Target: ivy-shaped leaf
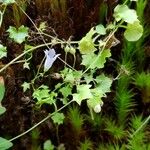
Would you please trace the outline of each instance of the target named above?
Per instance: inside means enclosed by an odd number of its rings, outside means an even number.
[[[137,21],[137,15],[135,10],[134,9],[130,9],[127,5],[117,5],[114,10],[114,16],[117,22],[121,20],[125,21],[125,22],[133,24],[132,23],[136,21]]]
[[[80,79],[82,74],[82,71],[74,71],[70,69],[66,68],[65,69],[61,71],[61,75],[64,80],[64,82],[69,82],[73,84],[74,84],[74,82]]]
[[[82,101],[82,100],[92,98],[91,90],[90,89],[91,85],[88,85],[84,84],[82,85],[77,85],[77,93],[74,93],[73,96],[73,100],[76,101],[80,106]]]
[[[52,117],[53,122],[59,125],[62,124],[63,124],[64,119],[65,117],[63,113],[57,113],[59,112],[55,113]]]
[[[92,53],[90,54],[82,55],[82,63],[80,63],[88,68],[89,67],[92,69],[96,68],[95,63],[93,62],[98,56],[96,54]]]
[[[87,84],[88,84],[95,79],[93,79],[93,74],[92,73],[88,74],[85,73],[84,76],[84,78]]]
[[[0,138],[0,150],[6,150],[13,146],[12,142],[8,141],[8,140],[1,137]]]
[[[59,89],[61,90],[58,90],[62,93],[63,97],[63,104],[65,105],[67,102],[67,97],[72,94],[72,88],[70,84],[67,84],[67,85]]]
[[[94,45],[94,43],[92,37],[96,32],[93,28],[86,34],[86,36],[82,38],[79,42],[79,50],[81,53],[82,54],[88,54],[95,51],[96,49]]]
[[[97,64],[97,68],[100,68],[98,69],[103,68],[104,68],[104,64],[106,63],[106,58],[109,58],[111,55],[110,49],[106,49],[102,51],[98,57],[99,57],[95,64]]]
[[[0,45],[0,59],[7,56],[7,48],[5,47],[1,44]]]
[[[26,92],[27,89],[30,89],[30,83],[25,82],[22,84],[23,90],[23,92]]]
[[[106,28],[101,24],[100,24],[96,26],[96,32],[101,35],[105,35],[106,33]]]
[[[111,79],[107,77],[103,74],[99,76],[95,79],[95,80],[97,84],[95,88],[93,89],[91,89],[91,94],[92,92],[93,97],[88,99],[87,101],[88,107],[93,109],[96,113],[99,113],[101,111],[101,107],[103,104],[102,97],[106,97],[106,93],[109,92],[110,92],[110,88],[112,84],[112,79]]]
[[[31,64],[26,61],[23,65],[24,70],[26,67],[26,69],[30,69],[29,65]]]
[[[54,146],[51,141],[52,140],[46,140],[44,143],[44,150],[54,150]]]
[[[37,99],[37,104],[39,105],[41,105],[45,103],[52,105],[51,104],[55,103],[55,98],[57,95],[58,94],[54,92],[50,92],[50,91],[47,86],[41,85],[43,86],[41,86],[33,92],[33,95],[32,93],[33,98]]]
[[[107,77],[103,74],[102,75],[98,75],[100,76],[96,77],[95,81],[97,82],[97,89],[100,89],[96,91],[101,91],[104,97],[105,93],[110,92],[110,88],[112,84],[113,80],[111,78]]]
[[[10,26],[8,30],[6,31],[9,32],[9,37],[11,38],[16,42],[20,44],[25,41],[25,39],[28,35],[28,27],[24,27],[23,25],[21,26],[17,29],[14,27]]]
[[[97,55],[93,53],[91,54],[82,55],[82,64],[86,66],[87,67],[91,68],[92,69],[99,68],[99,69],[104,67],[105,61],[106,63],[106,58],[110,57],[111,56],[110,49],[105,49],[107,50],[104,50]]]
[[[128,24],[127,27],[126,31],[124,33],[125,38],[129,41],[136,41],[140,39],[143,33],[143,29],[142,24],[141,26],[139,21],[136,21],[132,24]]]

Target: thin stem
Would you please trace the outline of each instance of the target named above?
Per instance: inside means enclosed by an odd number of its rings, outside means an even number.
[[[128,1],[129,0],[124,0],[126,1],[122,4],[125,5]]]
[[[67,52],[65,52],[65,61],[67,64]],[[66,68],[66,63],[65,66]]]
[[[76,61],[76,57],[74,53],[73,58],[74,56],[73,68],[75,68]]]
[[[1,67],[0,72],[2,72],[4,70],[16,61],[22,57],[26,54],[38,48],[44,47],[45,45],[46,44],[42,44],[40,45],[39,45],[28,50],[23,52],[23,53],[18,56],[11,61],[2,68]],[[50,42],[51,43],[46,43],[49,45],[53,44]]]
[[[83,72],[81,76],[83,76],[91,67],[98,59],[100,55],[105,48],[108,42],[117,30],[119,28],[117,27],[108,37],[104,45],[103,46],[102,50],[100,52],[97,57],[85,71]]]
[[[56,125],[56,134],[58,146],[60,144],[59,133],[59,125]]]
[[[65,64],[67,65],[65,66],[67,66],[73,70],[76,71],[78,70],[75,69],[63,60],[59,57],[57,58],[60,60]]]
[[[44,39],[42,34],[43,32],[38,28],[37,27],[30,17],[29,16],[19,5],[20,4],[17,4],[17,1],[16,3],[23,13],[24,13],[31,22],[40,35],[45,45],[45,47],[46,45],[48,49],[50,49],[49,45],[46,43]],[[72,69],[72,67],[64,61],[63,60],[59,58],[60,60]],[[57,41],[58,39],[61,45],[63,43],[62,40],[61,40],[57,38]],[[52,36],[51,35],[51,39],[53,37],[53,39],[56,38]],[[77,43],[76,40],[75,43]],[[58,42],[57,43],[58,45]],[[66,42],[65,41],[65,43],[66,43]]]
[[[67,103],[67,104],[63,106],[59,109],[51,114],[50,114],[43,119],[39,122],[33,126],[29,129],[15,137],[9,140],[7,140],[11,142],[23,136],[28,133],[34,129],[47,120],[58,112],[60,111],[69,105],[74,101],[72,99],[71,101]],[[5,142],[4,143],[0,143],[0,145],[3,145]]]
[[[94,120],[93,112],[92,108],[89,108],[92,121],[93,120]]]
[[[32,80],[34,84],[35,79],[36,80],[37,79],[40,72],[40,70],[44,61],[45,57],[44,57],[41,62],[37,72],[34,79]],[[44,76],[45,71],[43,74]]]

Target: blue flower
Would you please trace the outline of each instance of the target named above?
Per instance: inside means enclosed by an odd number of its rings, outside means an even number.
[[[44,65],[44,72],[48,71],[50,69],[54,62],[57,58],[58,57],[61,55],[59,54],[56,55],[56,53],[54,49],[51,49],[47,50],[47,49],[44,51],[46,59]]]

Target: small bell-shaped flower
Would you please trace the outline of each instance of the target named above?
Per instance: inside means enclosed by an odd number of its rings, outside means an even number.
[[[47,49],[44,51],[46,59],[44,65],[44,72],[48,71],[50,69],[54,62],[57,58],[58,56],[59,58],[60,54],[56,54],[55,50],[53,49],[51,49],[47,50]]]

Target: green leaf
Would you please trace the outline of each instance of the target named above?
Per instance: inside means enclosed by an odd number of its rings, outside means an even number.
[[[112,84],[113,80],[111,78],[107,77],[103,74],[102,75],[98,75],[100,76],[96,77],[95,81],[97,82],[97,89],[101,89],[100,90],[103,94],[104,95],[106,94],[104,93],[110,92],[110,88]]]
[[[25,62],[23,65],[24,70],[26,67],[26,69],[30,69],[29,64],[31,63]]]
[[[99,57],[95,64],[96,65],[97,63],[97,68],[104,68],[104,64],[106,63],[106,58],[109,58],[111,56],[110,49],[106,49],[102,51],[98,57]]]
[[[114,16],[117,22],[121,20],[125,21],[125,22],[133,24],[132,23],[136,21],[137,21],[137,15],[135,10],[133,9],[128,8],[128,6],[126,5],[117,5],[114,10]]]
[[[5,89],[4,80],[2,76],[0,76],[0,103],[4,97],[5,91]]]
[[[64,105],[67,104],[67,97],[72,94],[72,86],[69,84],[67,84],[67,85],[61,88],[60,89],[59,91],[61,92],[63,96],[63,100],[62,101]]]
[[[95,63],[97,63],[93,61],[98,57],[96,54],[92,53],[90,54],[82,55],[82,63],[80,63],[88,68],[89,67],[92,69],[96,68],[96,67]]]
[[[85,72],[84,77],[84,78],[87,84],[88,84],[92,81],[94,80],[92,72],[91,74],[86,74]]]
[[[70,69],[66,68],[65,69],[61,71],[61,75],[64,80],[64,82],[69,82],[73,84],[74,84],[74,82],[78,81],[80,78],[82,74],[82,72],[80,71],[74,71]]]
[[[96,26],[96,32],[100,34],[101,35],[105,35],[106,33],[106,28],[101,24],[100,24]]]
[[[110,88],[112,84],[112,79],[111,79],[107,77],[103,74],[99,76],[94,80],[97,82],[96,88],[92,89],[91,88],[91,92],[93,96],[93,97],[88,100],[87,101],[88,107],[93,109],[96,113],[99,113],[101,111],[101,107],[103,104],[102,97],[105,97],[107,92],[110,92]]]
[[[73,96],[73,100],[76,101],[80,106],[82,101],[82,100],[92,98],[91,90],[90,89],[91,85],[88,85],[84,84],[82,85],[77,85],[77,93],[74,93]]]
[[[7,56],[7,48],[5,47],[1,44],[0,45],[0,59]]]
[[[59,112],[55,113],[52,117],[53,122],[59,125],[62,124],[63,124],[64,119],[65,117],[63,113],[57,113]]]
[[[11,38],[16,42],[20,44],[25,41],[25,39],[28,35],[28,27],[24,27],[23,25],[21,26],[17,29],[14,27],[10,26],[8,30],[6,31],[9,32],[9,37]]]
[[[91,54],[82,55],[82,64],[86,66],[87,67],[91,68],[92,69],[99,68],[103,68],[106,61],[106,57],[107,58],[111,56],[110,49],[105,49],[107,50],[104,50],[97,55],[93,53]]]
[[[26,92],[27,89],[30,89],[30,83],[25,82],[22,84],[23,90],[23,92]]]
[[[52,140],[46,140],[44,143],[44,150],[54,150],[54,146],[51,141]]]
[[[0,138],[0,150],[6,150],[13,146],[12,142],[8,141],[8,140],[1,137]]]
[[[140,39],[143,33],[143,29],[142,24],[141,26],[139,21],[136,21],[132,24],[128,24],[127,27],[126,31],[124,33],[125,38],[129,41],[136,41]]]
[[[64,80],[64,82],[67,82],[74,83],[75,79],[74,78],[73,72],[71,71],[69,71],[69,74],[67,74]]]
[[[15,3],[15,0],[2,0],[2,2],[6,5],[10,4]]]
[[[41,105],[45,103],[50,104],[50,105],[54,103],[55,103],[56,99],[55,101],[55,96],[56,98],[57,94],[58,93],[52,92],[51,93],[47,86],[41,85],[43,86],[41,86],[37,89],[34,91],[32,97],[33,95],[33,98],[37,99],[37,103],[35,104]]]
[[[88,100],[87,101],[88,107],[90,107],[90,108],[94,109],[96,105],[100,104],[102,102],[101,98],[103,97],[102,93],[101,96],[93,96],[93,98],[91,98]]]
[[[5,114],[6,108],[1,106],[1,103],[0,106],[0,114],[1,116],[4,112]]]
[[[99,113],[101,111],[101,107],[103,104],[102,97],[104,97],[103,92],[98,90],[96,89],[98,88],[93,88],[95,89],[91,89],[91,90],[93,97],[88,100],[87,99],[87,103],[88,107],[93,109],[95,111],[93,112]]]
[[[82,54],[88,54],[95,51],[96,49],[94,45],[94,43],[92,37],[95,33],[95,30],[92,28],[86,35],[86,36],[82,38],[79,42],[79,50],[81,53]]]

